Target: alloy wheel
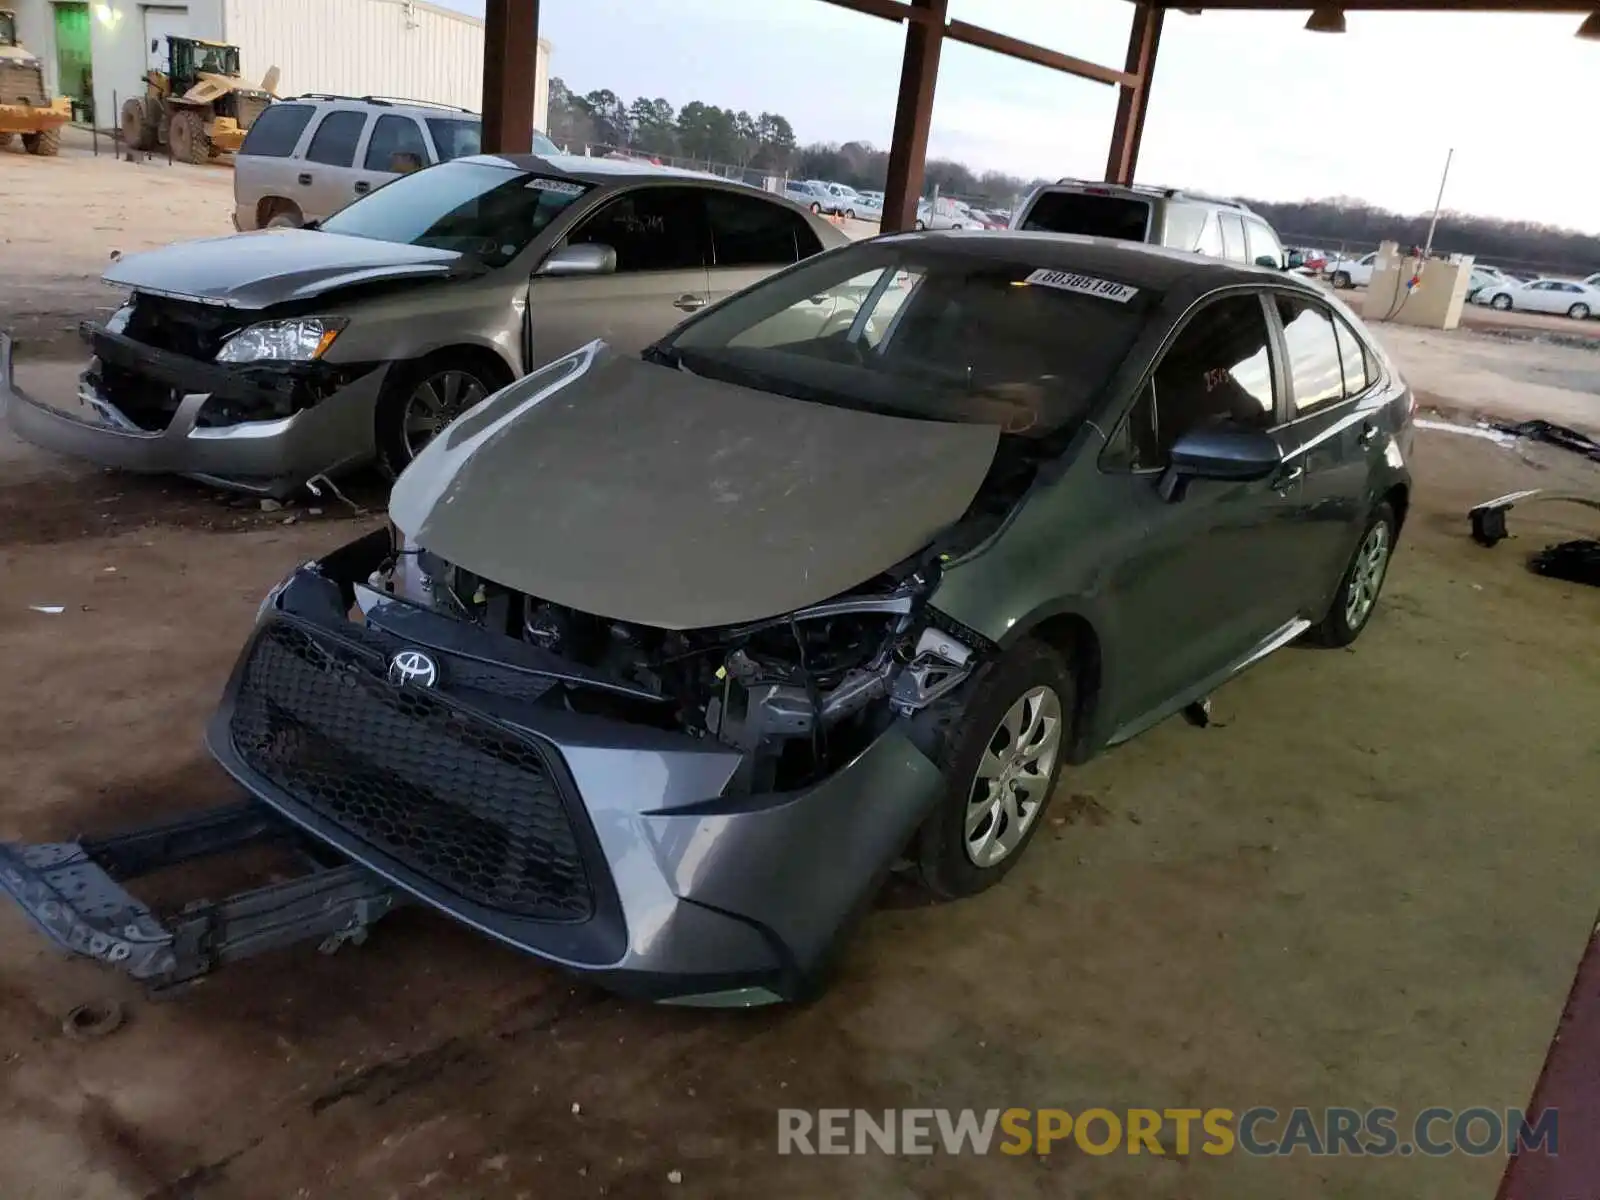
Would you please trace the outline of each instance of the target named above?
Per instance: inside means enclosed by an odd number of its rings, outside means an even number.
[[[1352,631],[1359,631],[1370,617],[1382,586],[1390,558],[1392,540],[1389,525],[1381,519],[1371,528],[1356,555],[1346,599],[1345,614],[1346,623]]]
[[[401,431],[408,459],[414,459],[424,446],[458,416],[485,398],[487,393],[483,385],[475,376],[461,370],[445,370],[427,377],[419,383],[408,398],[402,416]]]
[[[1580,320],[1586,320],[1591,316],[1591,311],[1587,305],[1579,303],[1574,305],[1569,309],[1568,316],[1573,319]]]
[[[994,867],[1018,849],[1042,807],[1054,773],[1062,732],[1062,710],[1059,695],[1048,685],[1030,689],[1007,710],[981,757],[970,786],[963,829],[967,856],[974,865],[983,868]]]

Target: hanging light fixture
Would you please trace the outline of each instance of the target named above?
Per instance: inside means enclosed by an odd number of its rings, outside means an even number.
[[[1347,31],[1346,19],[1344,9],[1334,6],[1320,6],[1313,9],[1304,28],[1309,32],[1342,34]]]
[[[1600,9],[1596,9],[1584,20],[1576,34],[1579,39],[1594,41],[1600,41]]]

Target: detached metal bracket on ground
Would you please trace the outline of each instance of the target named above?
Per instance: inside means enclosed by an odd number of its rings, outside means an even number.
[[[317,940],[325,952],[364,939],[367,928],[404,901],[380,878],[357,864],[308,860],[306,875],[234,894],[220,901],[196,901],[163,920],[121,884],[188,861],[273,843],[296,845],[296,834],[271,812],[251,801],[143,826],[115,836],[61,843],[0,843],[0,886],[50,939],[70,953],[99,960],[156,989],[184,983],[227,963],[305,941]]]
[[[1490,548],[1508,536],[1506,514],[1518,504],[1562,502],[1573,503],[1600,511],[1600,493],[1591,494],[1568,492],[1554,492],[1543,489],[1532,489],[1511,493],[1475,506],[1469,513],[1474,541]]]

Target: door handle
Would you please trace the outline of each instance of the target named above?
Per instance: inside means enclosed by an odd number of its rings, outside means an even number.
[[[312,182],[312,177],[311,173],[300,173],[297,178],[297,182],[301,185],[310,185]]]
[[[1282,467],[1273,477],[1270,485],[1273,491],[1285,496],[1303,477],[1305,472],[1303,465],[1293,464]]]
[[[673,302],[674,307],[686,312],[696,311],[706,306],[707,302],[704,297],[691,294],[683,294]]]
[[[1358,436],[1358,444],[1364,448],[1371,446],[1378,436],[1380,431],[1378,427],[1371,422],[1364,422]]]
[[[370,191],[371,185],[369,181],[361,180],[354,183],[353,190],[358,194],[365,194]]]

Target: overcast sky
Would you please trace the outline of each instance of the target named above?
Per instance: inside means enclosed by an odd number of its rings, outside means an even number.
[[[1407,213],[1431,210],[1448,148],[1457,150],[1445,207],[1501,217],[1542,221],[1600,234],[1600,157],[1593,148],[1600,95],[1600,44],[1574,39],[1579,16],[1351,14],[1343,37],[1305,33],[1305,14],[1174,14],[1167,20],[1139,170],[1139,180],[1284,201],[1346,194]],[[862,140],[888,147],[904,36],[902,27],[814,0],[541,0],[541,32],[553,45],[552,72],[580,93],[607,86],[628,100],[640,95],[785,114],[802,142]],[[1103,175],[1116,99],[1114,89],[947,41],[943,53],[929,153],[1026,176]],[[1126,0],[951,0],[951,16],[1111,66],[1123,63],[1131,8]],[[481,16],[482,0],[444,0]]]

